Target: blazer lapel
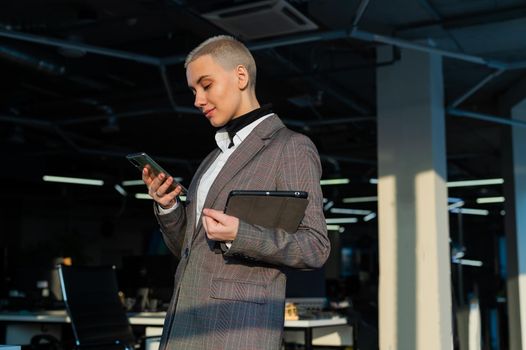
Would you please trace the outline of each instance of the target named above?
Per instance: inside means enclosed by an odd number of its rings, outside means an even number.
[[[265,146],[277,130],[281,129],[284,125],[276,115],[273,115],[256,127],[230,156],[213,183],[207,195],[203,208],[212,208],[218,196],[226,185],[238,172],[242,170],[247,163]],[[202,223],[201,220],[198,224],[196,232],[201,229]]]
[[[285,127],[277,115],[274,115],[263,121],[256,127],[230,156],[216,178],[207,195],[203,208],[212,208],[217,198],[225,186],[238,172],[242,170],[245,166],[269,141],[278,130]],[[215,154],[207,163],[206,166],[202,166],[201,172],[199,179],[217,157],[220,151],[219,148]],[[201,220],[198,221],[193,240],[202,228],[203,224]],[[195,205],[193,214],[194,220],[199,220],[195,216]],[[197,180],[196,187],[199,183]]]

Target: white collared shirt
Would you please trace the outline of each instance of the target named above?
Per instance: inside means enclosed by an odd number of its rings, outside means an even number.
[[[201,219],[201,215],[206,198],[211,187],[220,172],[230,156],[252,131],[258,125],[274,113],[269,113],[246,126],[237,132],[233,138],[234,147],[228,148],[230,141],[227,131],[223,128],[217,131],[215,136],[216,142],[221,151],[219,155],[209,167],[203,175],[200,180],[197,191],[196,206],[196,216],[197,220],[195,222],[196,227]],[[178,202],[170,209],[164,209],[158,206],[158,211],[159,215],[168,214],[177,208]]]

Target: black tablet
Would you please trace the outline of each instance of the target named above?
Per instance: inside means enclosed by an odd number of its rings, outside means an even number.
[[[229,197],[234,196],[242,196],[246,195],[251,196],[270,196],[287,197],[304,198],[308,198],[308,192],[304,191],[294,191],[286,190],[280,191],[272,190],[274,191],[256,190],[234,190],[230,192]]]
[[[291,233],[295,232],[303,217],[308,203],[308,192],[302,191],[267,191],[261,190],[257,191],[251,190],[234,190],[230,192],[224,212],[229,215],[235,216],[249,223],[271,228],[282,228]]]

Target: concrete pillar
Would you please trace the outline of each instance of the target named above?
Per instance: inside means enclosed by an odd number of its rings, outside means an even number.
[[[447,206],[447,187],[442,64],[441,56],[403,49],[401,53],[401,60],[390,66],[382,67],[377,70],[378,130],[378,183],[380,278],[379,285],[379,341],[381,350],[409,350],[413,349],[440,350],[453,349],[448,215]],[[392,51],[384,46],[377,50],[378,61],[384,60]]]
[[[509,345],[509,350],[526,350],[526,214],[526,128],[513,125],[507,133],[512,136],[503,138],[510,143],[505,148],[503,160],[505,181],[504,185],[506,214],[505,225],[507,244],[507,286]],[[522,100],[511,109],[511,118],[526,121],[526,100]]]

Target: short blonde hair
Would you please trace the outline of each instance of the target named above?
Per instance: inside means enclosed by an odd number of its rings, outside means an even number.
[[[184,67],[187,68],[190,63],[202,56],[207,55],[211,55],[214,60],[226,69],[234,69],[237,65],[242,65],[247,69],[249,76],[249,85],[251,88],[255,88],[257,71],[255,61],[251,53],[245,45],[238,40],[231,36],[223,35],[219,35],[207,39],[191,51],[186,57]]]

